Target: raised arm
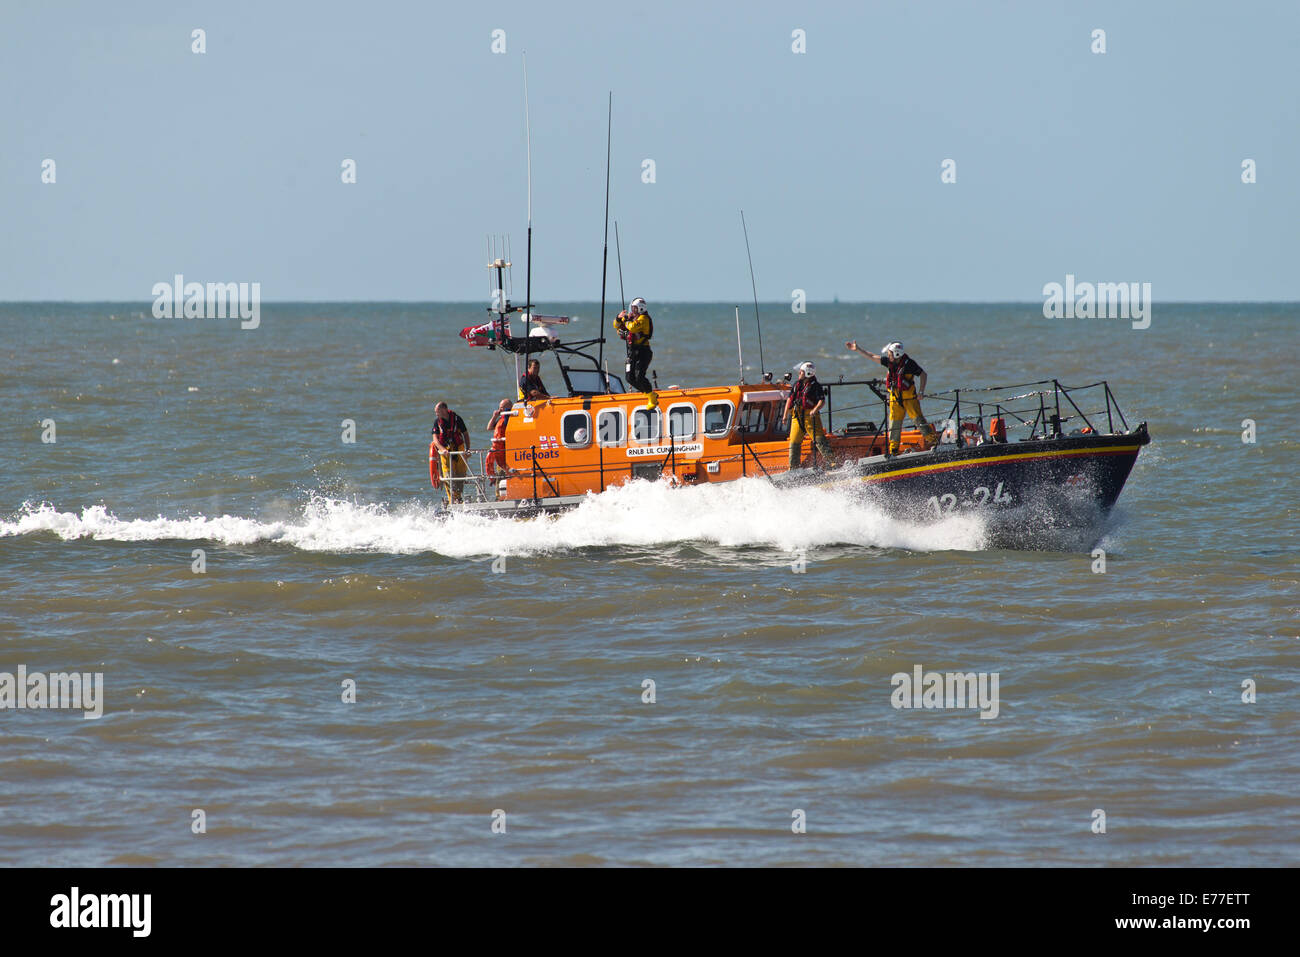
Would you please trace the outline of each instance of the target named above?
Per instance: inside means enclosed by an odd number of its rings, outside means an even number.
[[[846,348],[853,352],[858,352],[871,361],[879,362],[881,356],[879,356],[859,347],[856,341],[850,341],[846,343]]]

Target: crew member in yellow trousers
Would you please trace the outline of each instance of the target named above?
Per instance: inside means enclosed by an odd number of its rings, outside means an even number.
[[[816,451],[821,455],[820,466],[826,467],[830,466],[832,453],[820,416],[820,411],[825,403],[825,391],[816,378],[814,363],[805,361],[798,367],[800,374],[786,403],[782,419],[783,424],[794,415],[789,438],[789,467],[792,471],[800,466],[802,442],[806,434],[811,434]]]
[[[449,453],[469,451],[469,433],[462,418],[448,407],[447,402],[439,401],[435,407],[436,418],[432,433],[432,441],[439,455],[442,477],[446,485],[449,504],[460,503],[464,482],[448,479],[468,477],[468,470],[463,456]]]
[[[887,369],[886,382],[889,398],[889,455],[898,455],[904,416],[911,416],[924,433],[927,449],[935,444],[935,431],[921,412],[920,399],[924,397],[927,378],[925,371],[905,352],[901,342],[894,341],[884,347],[880,356],[860,348],[854,340],[845,345],[851,351],[858,351],[871,360],[877,361]],[[920,375],[919,387],[914,381],[914,377]]]
[[[625,341],[627,348],[627,384],[649,396],[646,408],[653,409],[658,407],[658,397],[647,375],[653,354],[650,344],[654,334],[654,326],[645,299],[638,297],[630,303],[627,310],[619,313],[613,324],[620,338]]]

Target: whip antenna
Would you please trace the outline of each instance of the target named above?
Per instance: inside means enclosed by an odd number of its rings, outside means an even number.
[[[526,306],[528,310],[528,321],[525,325],[525,335],[529,333],[531,325],[533,306],[531,296],[531,250],[532,228],[531,195],[531,139],[526,65],[526,53],[523,53],[523,60],[526,134],[527,172],[527,249],[526,272]]]
[[[760,370],[765,377],[766,373],[764,362],[761,337],[761,322],[759,318],[758,304],[752,259],[743,211],[741,209],[742,226],[744,233],[752,287],[760,353]]]
[[[603,364],[603,351],[605,327],[604,323],[606,292],[608,240],[609,210],[610,164],[612,136],[612,92],[610,90],[608,104],[607,129],[607,153],[605,203],[604,238],[604,243],[602,269],[602,290],[601,295],[599,364]],[[607,393],[609,387],[607,379],[606,384]]]

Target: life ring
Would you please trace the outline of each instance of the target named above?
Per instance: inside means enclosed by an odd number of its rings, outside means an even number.
[[[440,456],[438,456],[435,444],[431,440],[429,451],[429,474],[432,487],[436,490],[440,488],[441,480]]]

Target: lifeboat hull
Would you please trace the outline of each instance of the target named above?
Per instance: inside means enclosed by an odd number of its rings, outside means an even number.
[[[878,500],[892,512],[914,519],[937,519],[973,511],[1002,513],[1037,526],[1072,527],[1090,526],[1114,507],[1143,446],[1151,442],[1145,422],[1129,433],[1073,436],[1012,443],[988,443],[972,447],[939,446],[931,450],[890,457],[876,456],[829,473],[817,474],[804,470],[775,478],[777,484],[852,488]]]

